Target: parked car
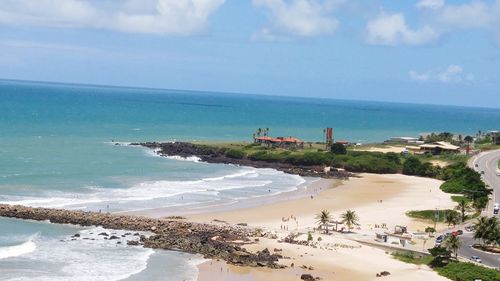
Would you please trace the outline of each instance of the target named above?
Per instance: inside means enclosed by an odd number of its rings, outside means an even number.
[[[482,263],[481,257],[480,259],[478,256],[471,256],[471,258],[470,259],[475,262],[480,263]]]
[[[483,171],[479,172],[483,175],[486,173]]]
[[[495,214],[495,215],[499,213],[500,209],[500,203],[495,203],[493,209],[493,214]]]
[[[458,230],[456,231],[457,235],[462,235],[463,234],[463,230]]]

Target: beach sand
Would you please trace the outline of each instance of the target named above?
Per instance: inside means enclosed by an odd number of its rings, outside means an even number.
[[[252,226],[263,227],[267,230],[275,232],[281,238],[293,231],[304,233],[298,239],[306,240],[306,232],[311,231],[315,242],[319,236],[322,240],[316,248],[285,243],[278,243],[276,239],[261,238],[259,243],[246,246],[251,252],[267,248],[271,250],[277,248],[282,249],[282,255],[291,259],[283,259],[279,261],[290,268],[279,270],[236,267],[213,261],[200,265],[199,281],[212,280],[300,280],[300,274],[308,273],[326,280],[380,280],[374,275],[382,271],[388,271],[392,275],[382,278],[389,280],[446,280],[425,266],[418,266],[401,262],[394,259],[382,249],[363,245],[352,240],[358,237],[374,237],[373,225],[386,223],[389,231],[396,225],[407,225],[410,232],[423,229],[430,224],[408,218],[405,213],[410,210],[449,208],[455,206],[448,195],[439,190],[440,181],[431,179],[398,175],[385,175],[361,174],[359,178],[352,178],[337,186],[335,180],[321,180],[313,182],[308,188],[321,191],[312,197],[280,201],[267,205],[228,211],[216,211],[208,213],[189,215],[187,219],[203,222],[209,222],[215,219],[226,221],[230,223],[247,223]],[[329,210],[335,219],[347,209],[354,210],[359,215],[361,227],[354,230],[355,234],[343,234],[325,235],[313,230],[317,225],[315,217],[321,210]],[[312,266],[313,270],[298,268],[303,265]],[[283,218],[289,220],[284,223]]]

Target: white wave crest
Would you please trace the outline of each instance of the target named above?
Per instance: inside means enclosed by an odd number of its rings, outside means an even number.
[[[183,161],[193,162],[198,163],[202,163],[201,160],[202,159],[196,156],[184,157],[183,157],[175,155],[173,156],[166,156],[166,158],[174,160]]]
[[[4,259],[24,255],[32,252],[36,250],[36,243],[32,240],[34,240],[35,236],[32,236],[29,240],[23,243],[16,245],[10,246],[0,247],[0,259]]]

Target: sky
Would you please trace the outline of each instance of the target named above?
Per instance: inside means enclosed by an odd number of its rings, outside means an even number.
[[[415,1],[363,0],[0,0],[0,79],[11,79],[209,91],[309,97],[491,107],[500,108],[500,0],[421,0]]]

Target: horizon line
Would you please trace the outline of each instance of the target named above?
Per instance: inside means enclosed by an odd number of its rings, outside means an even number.
[[[396,101],[386,101],[363,99],[345,99],[329,97],[320,97],[316,96],[312,97],[283,95],[277,94],[266,94],[242,92],[220,91],[209,90],[189,89],[162,88],[156,87],[123,85],[103,84],[99,84],[75,82],[48,81],[44,80],[30,80],[6,78],[0,78],[0,81],[22,82],[27,83],[33,83],[48,84],[74,86],[91,87],[115,88],[122,89],[135,89],[159,91],[171,91],[190,92],[214,94],[250,96],[284,98],[293,98],[317,100],[330,100],[354,102],[358,101],[362,102],[377,103],[400,104],[407,105],[434,106],[454,107],[463,108],[472,108],[485,109],[500,110],[500,107],[479,106],[444,104],[421,103]]]

